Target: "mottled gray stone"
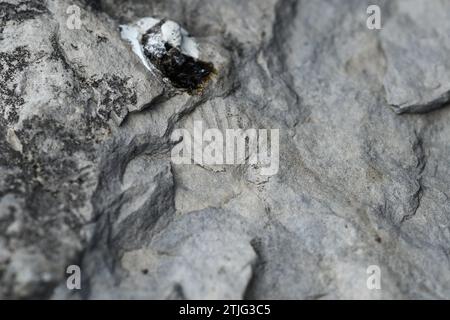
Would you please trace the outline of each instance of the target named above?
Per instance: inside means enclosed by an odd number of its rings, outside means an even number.
[[[450,102],[450,77],[448,73],[450,62],[448,58],[448,51],[450,47],[450,41],[448,35],[450,31],[450,15],[446,1],[434,1],[432,5],[420,0],[411,1],[396,1],[396,14],[385,23],[381,38],[388,65],[385,81],[387,100],[397,113],[410,112],[427,112],[443,106]]]
[[[97,299],[101,298],[188,299],[359,299],[450,298],[450,170],[447,162],[450,157],[450,108],[431,111],[446,104],[450,87],[450,65],[447,58],[450,2],[435,0],[381,1],[211,0],[129,1],[7,0],[0,3],[0,298]],[[149,72],[120,35],[119,25],[131,23],[145,16],[168,17],[190,32],[199,45],[201,60],[212,62],[218,71],[198,95],[174,89],[160,74]],[[184,128],[192,133],[194,120],[202,120],[205,128],[234,129],[261,128],[280,129],[280,170],[275,176],[262,176],[254,165],[174,165],[169,154],[175,142],[170,139],[173,129]],[[66,268],[75,263],[82,269],[82,291],[71,291],[66,288]],[[382,10],[382,31],[366,29],[367,5],[379,4]],[[81,8],[82,29],[67,29],[67,7],[75,3]],[[381,290],[368,290],[366,269],[373,264],[381,268]]]

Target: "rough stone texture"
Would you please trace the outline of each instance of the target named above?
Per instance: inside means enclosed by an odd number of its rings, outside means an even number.
[[[447,53],[450,47],[450,41],[448,35],[450,31],[450,13],[448,9],[448,4],[444,1],[436,1],[430,6],[427,2],[420,0],[405,0],[396,2],[397,7],[396,14],[386,24],[381,37],[386,56],[389,63],[385,79],[385,85],[388,102],[392,105],[397,113],[410,112],[426,112],[439,107],[448,102],[450,98],[450,78],[448,71],[450,64]]]
[[[382,31],[366,29],[366,0],[304,0],[179,0],[131,1],[3,0],[0,8],[0,298],[38,298],[89,299],[104,298],[235,299],[244,298],[331,299],[450,298],[450,166],[450,108],[424,113],[448,103],[450,86],[450,64],[447,57],[450,3],[442,0],[369,1],[382,6]],[[212,61],[218,72],[200,94],[192,95],[174,89],[158,75],[147,71],[120,35],[119,26],[146,16],[166,17],[177,22],[196,37],[203,61]],[[201,120],[210,128],[280,128],[280,167],[279,174],[265,178],[251,165],[227,166],[174,165],[170,160],[171,134],[175,128],[192,129],[193,120]],[[67,291],[65,270],[70,263],[82,266],[82,291]],[[67,29],[67,8],[75,2],[81,9],[82,25],[80,30]],[[380,265],[382,290],[367,290],[367,269],[371,265]]]

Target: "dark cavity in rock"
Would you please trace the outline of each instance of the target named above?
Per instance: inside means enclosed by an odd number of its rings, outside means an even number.
[[[170,80],[173,86],[180,89],[184,89],[191,93],[197,92],[202,89],[204,84],[210,79],[211,75],[215,73],[215,69],[212,63],[201,61],[183,53],[177,48],[166,42],[164,44],[164,48],[163,52],[154,52],[144,47],[144,53],[153,65],[166,77]],[[147,43],[148,39],[155,31],[155,27],[160,27],[161,24],[159,24],[147,31],[147,33],[143,35],[141,43],[143,44]]]

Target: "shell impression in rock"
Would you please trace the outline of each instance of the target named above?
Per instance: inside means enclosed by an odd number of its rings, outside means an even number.
[[[214,71],[214,66],[210,63],[199,60],[199,52],[196,41],[177,23],[170,20],[147,17],[129,25],[121,25],[121,37],[131,43],[134,52],[140,59],[145,67],[153,73],[153,67],[161,72],[163,76],[169,79],[174,87],[187,90],[190,92],[200,89]]]

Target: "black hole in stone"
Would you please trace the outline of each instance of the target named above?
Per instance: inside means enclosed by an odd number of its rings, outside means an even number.
[[[155,66],[160,70],[163,75],[169,79],[174,87],[187,90],[191,93],[202,88],[203,84],[210,78],[211,74],[216,73],[212,63],[201,61],[184,54],[178,49],[171,46],[170,44],[166,43],[165,45],[166,53],[161,56],[158,56],[144,49],[144,53]],[[144,43],[146,38],[144,34],[143,40]]]

